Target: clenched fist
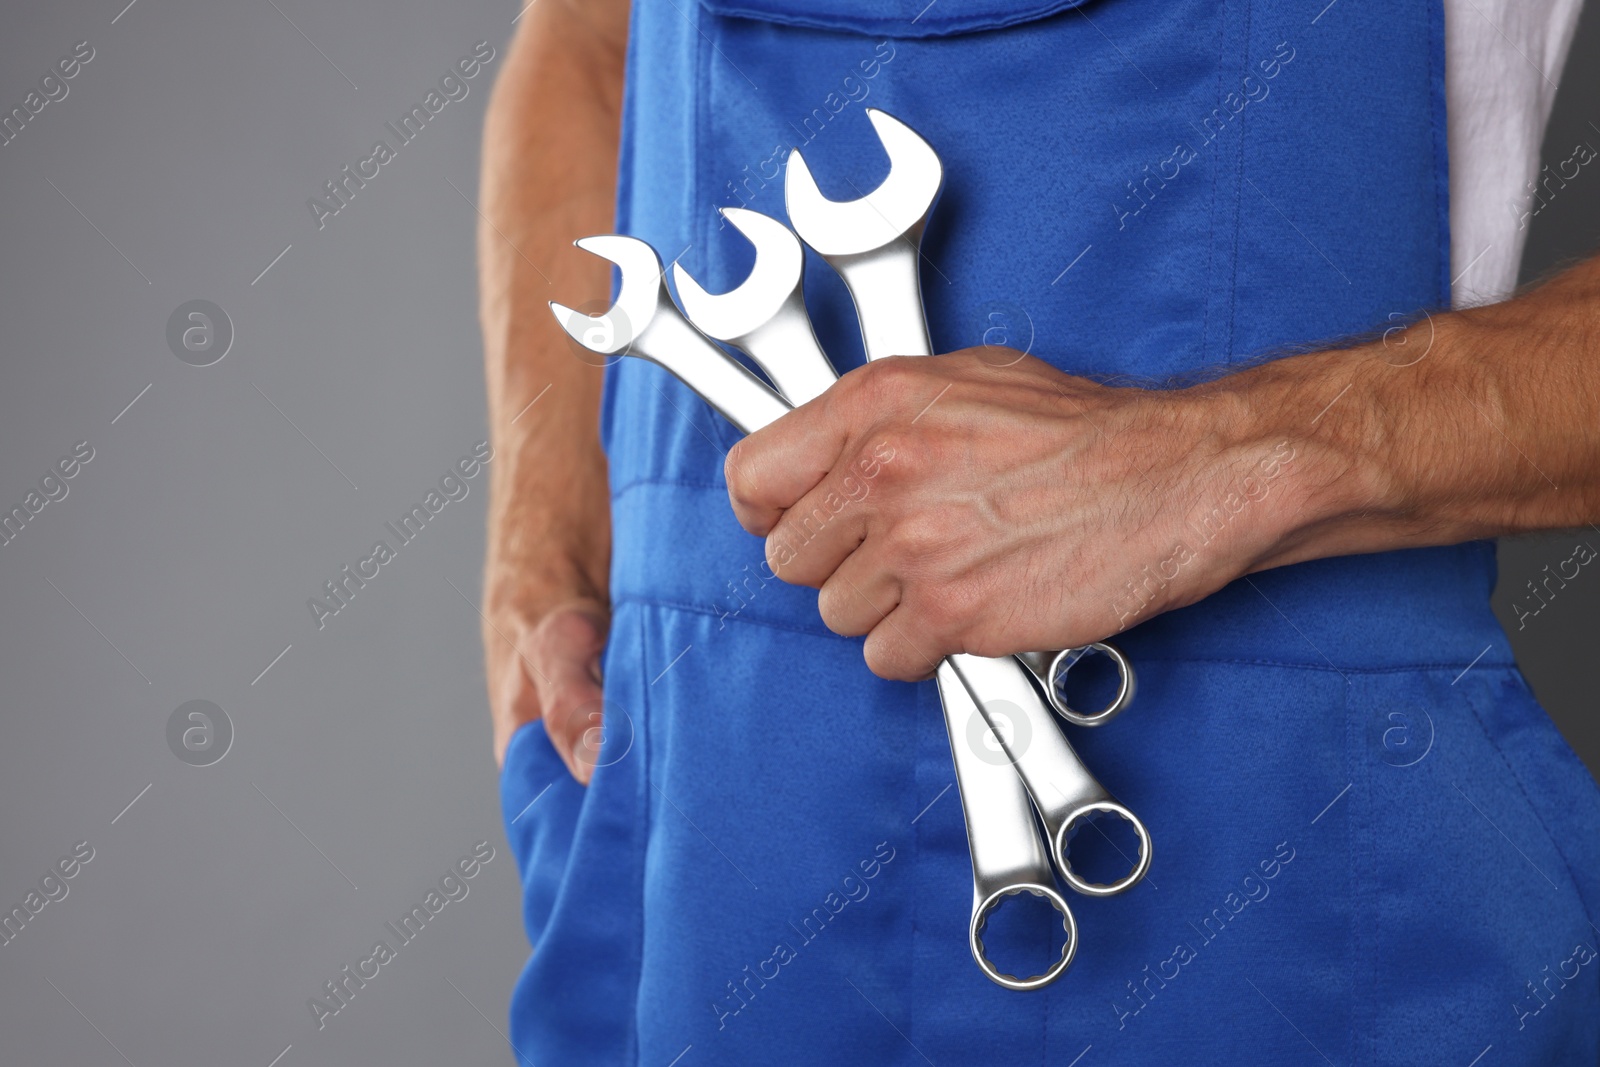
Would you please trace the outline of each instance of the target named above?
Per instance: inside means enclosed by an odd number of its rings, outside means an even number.
[[[926,678],[943,656],[961,651],[992,657],[1027,649],[1072,647],[1100,640],[1162,611],[1193,603],[1247,572],[1289,561],[1295,551],[1290,534],[1306,511],[1305,444],[1284,430],[1284,410],[1261,411],[1237,392],[1112,388],[1063,374],[1040,360],[1006,349],[980,347],[933,358],[888,358],[853,371],[818,398],[741,441],[727,456],[730,501],[743,528],[766,539],[768,565],[783,580],[818,588],[822,619],[839,635],[864,635],[868,667],[886,679]]]

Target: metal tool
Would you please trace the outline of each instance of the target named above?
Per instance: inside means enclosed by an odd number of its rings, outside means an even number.
[[[1039,701],[1035,686],[1015,657],[988,658],[958,653],[947,660],[982,712],[1024,782],[1046,828],[1054,860],[1063,879],[1077,892],[1093,896],[1115,896],[1136,884],[1146,875],[1152,856],[1150,835],[1141,820],[1093,777]],[[1073,837],[1104,813],[1125,819],[1138,837],[1138,852],[1125,876],[1106,883],[1091,881],[1072,867],[1070,847]]]
[[[598,316],[590,316],[553,301],[548,305],[570,337],[595,353],[608,355],[621,354],[646,359],[665,368],[746,433],[777,419],[791,407],[765,383],[689,325],[667,292],[659,257],[646,242],[632,237],[608,235],[582,238],[575,245],[618,266],[621,278],[617,298],[610,309]]]
[[[1075,917],[1056,888],[1049,856],[1037,830],[1027,791],[1005,755],[986,746],[984,735],[993,731],[948,663],[939,667],[939,690],[972,861],[974,890],[968,945],[982,973],[998,984],[1019,991],[1039,988],[1053,981],[1070,966],[1079,941]],[[679,296],[692,325],[745,351],[762,366],[790,402],[798,405],[821,393],[837,374],[818,344],[802,301],[803,252],[798,238],[782,223],[746,209],[723,209],[723,213],[755,245],[755,264],[747,280],[726,294],[710,295],[680,267],[674,267]],[[1059,913],[1066,936],[1060,957],[1041,973],[1023,978],[1005,972],[989,959],[982,937],[989,918],[1003,901],[1022,892],[1043,898]]]
[[[750,356],[791,403],[798,407],[821,394],[837,377],[815,336],[803,299],[804,252],[800,241],[786,225],[763,214],[744,208],[722,208],[720,213],[756,247],[754,267],[744,282],[726,294],[711,295],[677,263],[673,267],[678,298],[689,321],[704,334],[736,347]]]
[[[867,359],[933,354],[922,303],[919,266],[921,237],[942,185],[943,165],[929,144],[908,127],[879,109],[866,110],[890,160],[889,174],[875,190],[856,200],[839,203],[823,196],[798,148],[790,151],[784,196],[791,223],[799,237],[833,267],[850,291],[860,321]],[[1049,831],[1052,855],[1063,878],[1078,892],[1104,896],[1124,891],[1142,879],[1151,861],[1151,842],[1144,824],[1095,780],[1054,725],[1023,665],[1011,657],[994,661],[959,653],[948,660],[1011,757]],[[1079,826],[1097,812],[1115,813],[1132,824],[1139,838],[1139,853],[1127,875],[1110,883],[1091,883],[1073,870],[1067,845]],[[937,676],[947,708],[951,702],[944,671]]]
[[[966,828],[974,882],[973,904],[969,926],[969,948],[981,971],[994,982],[1012,990],[1025,991],[1046,986],[1066,971],[1075,958],[1079,939],[1076,921],[1067,903],[1056,888],[1049,857],[1036,826],[1027,791],[1005,752],[992,752],[983,741],[993,729],[947,661],[938,668],[938,686]],[[1003,971],[989,959],[982,936],[990,916],[1008,898],[1026,893],[1046,900],[1061,917],[1065,937],[1059,958],[1039,974],[1023,978]]]
[[[1054,709],[1063,718],[1079,726],[1092,727],[1103,725],[1119,714],[1131,703],[1136,691],[1136,677],[1131,665],[1121,651],[1107,643],[1098,642],[1057,652],[1029,652],[1016,654],[1016,658],[1027,668]],[[1112,699],[1101,709],[1091,712],[1082,712],[1070,706],[1066,686],[1068,673],[1077,664],[1095,655],[1108,657],[1114,665],[1118,679],[1118,687]]]
[[[894,355],[931,355],[932,350],[921,298],[919,261],[921,237],[942,185],[942,165],[932,146],[907,126],[878,108],[866,111],[891,161],[889,176],[872,192],[857,200],[841,202],[824,198],[799,149],[790,152],[785,185],[786,206],[797,234],[840,274],[856,305],[868,360]],[[1129,705],[1135,690],[1135,678],[1128,660],[1110,644],[1099,643],[1057,653],[1031,653],[1024,659],[1054,710],[1069,721],[1081,726],[1103,726]],[[1064,684],[1068,670],[1092,651],[1112,657],[1120,681],[1115,699],[1098,711],[1080,712],[1068,704]]]
[[[893,355],[931,355],[921,295],[919,265],[921,237],[942,185],[943,167],[932,147],[910,128],[876,107],[866,111],[890,159],[890,173],[873,192],[857,200],[842,202],[825,199],[798,148],[791,150],[786,167],[785,192],[786,206],[794,231],[840,275],[854,299],[868,360]]]

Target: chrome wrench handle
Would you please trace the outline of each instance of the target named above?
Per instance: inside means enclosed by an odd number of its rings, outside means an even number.
[[[791,410],[780,396],[743,366],[705,338],[675,313],[659,316],[634,343],[630,352],[664,367],[743,432],[749,433]]]
[[[1145,877],[1152,857],[1151,837],[1141,820],[1108,792],[1085,767],[1044,706],[1024,668],[1012,657],[993,659],[958,653],[948,660],[1014,764],[1045,825],[1058,872],[1073,889],[1088,896],[1108,896],[1126,891]],[[1129,822],[1139,841],[1138,855],[1130,861],[1129,873],[1108,883],[1092,882],[1073,868],[1070,855],[1070,839],[1098,813],[1114,814]]]
[[[842,278],[851,294],[857,313],[867,358],[874,360],[896,355],[903,356],[932,355],[932,349],[926,326],[920,283],[918,247],[912,243],[920,239],[923,224],[919,222],[909,234],[884,247],[866,252],[823,257]]]
[[[969,948],[981,971],[995,983],[1019,992],[1049,985],[1072,964],[1078,945],[1078,927],[1068,904],[1055,887],[1050,861],[1036,828],[1027,793],[1005,750],[994,752],[983,741],[994,732],[947,660],[938,667],[937,681],[966,828],[975,885],[969,931]],[[1044,899],[1060,914],[1065,935],[1060,957],[1043,972],[1023,978],[1000,970],[989,958],[982,936],[990,916],[1006,899],[1025,892]]]

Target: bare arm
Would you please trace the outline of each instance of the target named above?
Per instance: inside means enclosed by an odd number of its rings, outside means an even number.
[[[1596,256],[1503,303],[1433,317],[1410,326],[1403,338],[1273,363],[1219,384],[1220,394],[1259,419],[1276,404],[1291,404],[1309,421],[1348,384],[1349,391],[1301,433],[1322,456],[1323,486],[1306,484],[1306,511],[1264,566],[1329,555],[1451,543],[1477,538],[1583,526],[1600,522],[1600,258]]]
[[[728,455],[729,494],[744,528],[767,538],[767,559],[782,579],[819,588],[822,619],[840,634],[865,635],[867,665],[886,678],[926,677],[940,656],[963,651],[989,655],[1086,644],[1207,596],[1242,575],[1305,560],[1600,523],[1600,261],[1597,257],[1504,304],[1434,316],[1370,343],[1278,360],[1193,388],[1159,391],[1099,386],[1013,352],[978,348],[930,359],[889,359],[850,372],[823,396],[740,442]]]
[[[605,300],[610,286],[608,266],[569,247],[574,238],[612,229],[628,8],[626,0],[542,0],[525,14],[489,104],[484,139],[479,236],[480,318],[484,337],[489,416],[496,458],[492,478],[484,598],[486,660],[497,763],[517,727],[539,717],[576,776],[586,782],[594,758],[584,758],[583,740],[598,740],[600,682],[598,661],[606,634],[610,523],[606,466],[597,431],[601,370],[577,358],[545,305],[555,293]]]

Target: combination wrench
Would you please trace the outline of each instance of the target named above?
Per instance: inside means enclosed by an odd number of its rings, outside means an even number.
[[[870,107],[866,112],[890,160],[889,174],[875,190],[853,201],[833,201],[824,196],[798,148],[791,150],[786,167],[785,200],[790,222],[797,235],[840,275],[855,304],[867,359],[934,354],[922,302],[919,267],[921,238],[942,185],[943,167],[935,151],[922,137],[886,112]],[[1064,880],[1080,893],[1104,897],[1127,890],[1142,879],[1151,861],[1151,840],[1142,822],[1091,776],[1041,704],[1028,669],[1016,658],[989,659],[957,653],[941,664],[936,675],[942,698],[949,704],[955,679],[964,686],[1010,756],[1049,833],[1051,853]],[[1131,825],[1139,840],[1139,853],[1127,875],[1110,883],[1090,882],[1072,869],[1068,845],[1077,828],[1098,813],[1116,814]],[[1049,684],[1046,695],[1054,706],[1058,687]],[[1121,688],[1131,696],[1130,683]]]
[[[968,945],[981,971],[994,982],[1012,990],[1030,990],[1049,984],[1069,967],[1076,954],[1078,938],[1075,918],[1056,888],[1050,860],[1039,835],[1026,789],[1007,757],[984,744],[990,730],[964,686],[940,678],[940,698],[968,840],[974,886]],[[758,363],[790,402],[797,406],[820,394],[837,378],[833,367],[815,337],[803,300],[803,249],[797,236],[783,223],[747,209],[723,208],[721,214],[755,246],[754,266],[746,280],[727,293],[711,295],[678,263],[673,268],[678,298],[691,324],[709,336],[738,347]],[[982,937],[991,913],[1005,900],[1022,892],[1044,899],[1060,914],[1066,938],[1059,958],[1041,973],[1025,977],[1006,973],[990,959]]]

